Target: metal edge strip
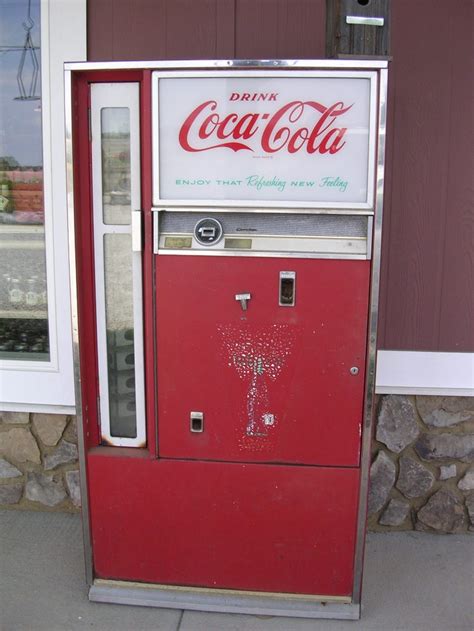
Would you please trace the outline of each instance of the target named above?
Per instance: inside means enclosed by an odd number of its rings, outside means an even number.
[[[174,206],[160,205],[151,207],[151,213],[157,213],[162,211],[171,212],[191,212],[202,213],[207,210],[209,214],[214,213],[240,213],[283,214],[329,215],[340,216],[344,215],[359,216],[366,216],[370,217],[374,215],[374,210],[362,210],[349,208],[345,209],[311,208],[271,207],[255,206],[249,207],[227,206],[212,207],[204,206],[200,207],[194,206]]]
[[[151,75],[151,100],[150,107],[152,108],[150,112],[151,122],[151,131],[152,135],[151,144],[151,149],[152,153],[151,158],[151,183],[152,209],[154,205],[155,198],[159,198],[160,176],[159,151],[159,130],[160,104],[158,96],[158,82],[153,80],[153,75]],[[156,104],[157,111],[153,115],[153,104]]]
[[[372,258],[373,236],[373,216],[369,216],[367,219],[367,233],[366,237],[367,241],[367,259],[371,259]]]
[[[388,67],[388,60],[349,60],[317,59],[299,60],[295,59],[241,60],[227,60],[182,60],[166,61],[160,60],[152,61],[132,61],[126,62],[122,61],[104,62],[66,62],[64,69],[74,71],[105,70],[146,69],[201,69],[258,68],[289,68],[312,69],[382,69]]]
[[[275,239],[293,239],[297,241],[303,239],[319,241],[367,241],[368,237],[366,236],[336,235],[321,235],[299,234],[294,234],[290,235],[270,233],[243,232],[241,233],[235,232],[233,233],[226,233],[223,238],[228,238],[237,239],[241,238],[258,239],[266,239],[270,240]],[[193,232],[168,232],[162,231],[158,240],[169,237],[184,238],[193,238]],[[208,250],[209,246],[200,246]],[[368,230],[368,234],[370,234],[370,230]]]
[[[81,388],[80,365],[80,347],[78,321],[78,311],[75,240],[74,199],[73,149],[72,130],[72,76],[70,71],[66,70],[64,75],[65,95],[65,122],[66,156],[67,208],[70,287],[74,372],[77,426],[80,473],[81,508],[86,582],[90,586],[93,581],[92,549],[87,484],[87,473],[85,451],[83,414]]]
[[[333,253],[332,252],[324,253],[318,253],[282,251],[275,252],[258,250],[253,251],[245,249],[240,250],[231,248],[224,250],[209,251],[198,249],[160,249],[155,253],[159,256],[166,256],[170,255],[177,256],[201,256],[226,257],[239,256],[269,258],[289,258],[312,259],[358,260],[367,260],[367,253],[355,254]]]
[[[366,381],[363,420],[361,459],[360,467],[361,471],[356,539],[356,546],[354,562],[353,600],[356,605],[361,603],[363,563],[365,544],[365,535],[367,515],[367,500],[371,454],[373,414],[372,410],[375,390],[376,352],[379,289],[380,285],[380,270],[383,206],[386,133],[387,111],[387,89],[388,73],[387,69],[381,69],[379,77],[379,98],[376,197],[376,210],[373,231],[372,270],[367,354],[366,363]]]
[[[295,201],[292,207],[294,212],[309,210],[315,212],[320,209],[324,211],[332,210],[336,215],[338,211],[343,211],[350,209],[353,214],[357,213],[372,212],[373,206],[369,203],[363,202],[359,203],[355,202],[323,202],[313,201],[299,202]],[[188,199],[172,199],[168,198],[162,199],[157,198],[153,200],[154,206],[167,206],[171,209],[174,207],[181,207],[191,203],[193,207],[200,209],[204,208],[209,209],[220,208],[222,204],[222,200],[214,199],[198,199],[195,201]],[[267,200],[261,200],[259,204],[259,208],[282,209],[286,212],[291,203],[290,200],[277,201]],[[255,200],[248,200],[230,199],[226,201],[235,209],[241,209],[244,211],[255,207]],[[155,162],[160,160],[158,156]]]
[[[153,227],[153,254],[158,254],[159,248],[160,233],[159,229],[160,217],[159,215],[160,209],[154,209],[155,212],[152,213]]]
[[[374,178],[373,169],[373,156],[375,152],[375,141],[376,101],[373,87],[377,77],[377,70],[349,69],[304,69],[293,68],[287,71],[278,67],[278,77],[310,77],[317,78],[337,76],[341,78],[366,79],[370,82],[368,150],[368,168],[365,180],[367,188],[366,200],[358,202],[354,200],[340,201],[329,201],[305,200],[301,201],[286,199],[280,200],[261,200],[260,205],[266,207],[285,207],[289,205],[295,208],[326,208],[343,209],[349,207],[362,210],[373,210],[373,188],[371,184]],[[190,67],[184,70],[174,72],[169,70],[153,72],[152,81],[152,99],[154,104],[152,113],[153,129],[153,205],[160,205],[179,206],[189,204],[198,207],[212,208],[221,204],[223,200],[214,198],[182,199],[172,198],[160,195],[161,187],[160,160],[160,115],[159,111],[160,97],[160,79],[171,78],[188,79],[205,77],[214,78],[218,76],[215,70],[197,70]],[[219,73],[220,77],[269,77],[277,71],[263,68],[250,68],[242,69],[232,66],[231,70],[223,70]],[[235,207],[249,207],[255,204],[254,200],[232,198],[225,201]]]
[[[335,600],[329,596],[307,597],[282,594],[247,593],[231,590],[211,590],[130,583],[118,581],[105,581],[95,580],[89,591],[89,600],[95,602],[122,604],[215,612],[294,617],[357,620],[360,616],[360,606],[344,599]]]

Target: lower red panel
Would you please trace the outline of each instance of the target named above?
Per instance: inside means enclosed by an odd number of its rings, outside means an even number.
[[[350,595],[352,590],[359,470],[316,467],[157,460],[104,455],[99,452],[89,455],[89,482],[94,564],[96,577],[166,584],[214,587],[247,590],[328,595]]]

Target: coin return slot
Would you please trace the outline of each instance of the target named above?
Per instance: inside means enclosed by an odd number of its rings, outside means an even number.
[[[279,306],[294,306],[295,302],[295,272],[280,272]]]
[[[194,433],[199,433],[203,432],[203,413],[199,412],[190,412],[190,431]]]

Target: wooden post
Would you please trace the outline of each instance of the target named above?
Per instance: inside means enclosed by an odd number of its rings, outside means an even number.
[[[326,56],[330,58],[344,58],[356,56],[361,57],[382,57],[386,59],[390,54],[390,0],[326,0]]]

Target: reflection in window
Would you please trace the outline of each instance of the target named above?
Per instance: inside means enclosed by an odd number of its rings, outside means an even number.
[[[130,115],[129,108],[108,107],[101,110],[101,137],[102,159],[102,182],[103,220],[104,224],[129,224],[131,219],[130,213],[131,209],[130,150]]]
[[[133,297],[133,283],[131,237],[129,234],[104,234],[104,272],[106,307],[107,350],[109,398],[110,430],[111,436],[133,438],[137,437],[136,412],[135,377]]]
[[[1,25],[0,36],[0,359],[31,360],[49,360],[49,348],[45,249],[41,109],[40,56],[40,0],[0,0]]]

